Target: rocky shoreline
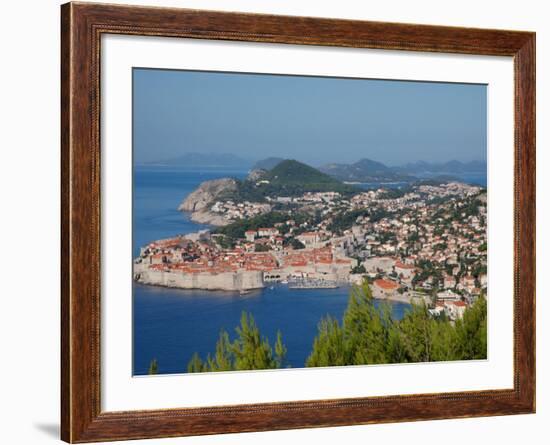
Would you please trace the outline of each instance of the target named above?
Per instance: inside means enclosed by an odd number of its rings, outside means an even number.
[[[210,211],[210,206],[220,195],[237,190],[237,180],[230,178],[223,178],[202,182],[199,187],[187,196],[178,207],[179,211],[190,213],[190,218],[193,222],[216,226],[222,226],[226,225],[230,222],[220,214]]]
[[[178,208],[179,211],[196,212],[203,210],[207,210],[210,204],[214,201],[221,195],[225,193],[237,190],[237,180],[230,178],[222,178],[203,182],[196,190],[195,190],[188,195],[183,201]]]
[[[199,210],[201,211],[190,212],[190,219],[194,222],[207,225],[216,226],[225,226],[231,222],[225,218],[221,215],[207,210]]]

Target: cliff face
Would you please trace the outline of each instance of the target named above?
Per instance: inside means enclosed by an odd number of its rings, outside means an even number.
[[[186,199],[182,202],[178,208],[179,211],[198,212],[202,210],[206,210],[208,206],[212,204],[215,199],[223,193],[229,191],[235,191],[237,188],[237,184],[235,180],[230,178],[222,178],[203,182],[198,188],[188,195]]]
[[[230,223],[230,220],[226,219],[221,215],[213,212],[210,212],[207,208],[202,210],[191,213],[191,220],[197,223],[210,225],[217,226],[224,226]]]

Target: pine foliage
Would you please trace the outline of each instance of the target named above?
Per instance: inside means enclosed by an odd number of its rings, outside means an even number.
[[[487,355],[487,300],[482,296],[469,308],[465,312],[463,318],[453,323],[446,319],[435,319],[429,312],[425,304],[413,304],[411,308],[400,321],[393,319],[390,305],[385,302],[376,307],[368,282],[352,289],[342,323],[330,317],[322,319],[318,326],[318,333],[313,343],[312,351],[306,362],[306,366],[334,366],[397,363],[485,359]]]
[[[386,302],[376,304],[367,281],[351,289],[347,307],[341,322],[330,316],[321,318],[311,351],[304,366],[312,367],[421,362],[486,359],[487,355],[487,301],[483,295],[471,306],[466,309],[462,318],[452,322],[445,317],[433,318],[425,304],[413,304],[400,321],[393,318],[391,305]],[[287,349],[283,342],[281,331],[277,332],[276,342],[271,346],[268,338],[262,335],[252,315],[243,311],[233,341],[225,330],[221,330],[213,355],[208,354],[204,361],[196,352],[188,363],[188,372],[209,372],[284,368],[289,366],[286,359]]]
[[[255,370],[280,368],[286,366],[286,357],[287,349],[282,340],[282,336],[279,331],[273,348],[266,337],[262,336],[253,316],[243,311],[241,316],[240,325],[235,329],[236,337],[232,342],[226,330],[221,330],[216,346],[214,356],[208,355],[204,362],[196,352],[188,364],[188,372],[213,372],[243,370]]]

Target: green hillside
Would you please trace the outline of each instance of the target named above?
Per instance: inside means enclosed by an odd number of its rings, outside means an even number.
[[[270,157],[265,159],[258,161],[253,165],[252,170],[262,169],[263,170],[270,170],[280,163],[285,160],[283,158],[275,157]]]
[[[358,192],[353,186],[347,185],[336,179],[310,166],[295,160],[284,160],[260,177],[253,180],[245,180],[239,182],[237,191],[225,196],[226,199],[257,201],[263,201],[266,196],[274,197],[291,196],[299,196],[306,192],[327,192],[331,191],[338,192],[345,194]]]
[[[304,191],[338,191],[335,189],[347,189],[347,187],[339,181],[326,174],[325,174],[314,168],[303,163],[293,160],[284,160],[277,165],[265,175],[262,179],[269,180],[271,184],[283,187],[297,185],[303,187]]]

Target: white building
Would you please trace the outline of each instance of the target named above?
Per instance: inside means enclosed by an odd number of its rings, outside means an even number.
[[[397,261],[395,265],[395,271],[398,275],[403,277],[405,279],[411,279],[415,274],[415,268],[414,266],[409,264],[405,264],[399,261]]]
[[[392,258],[388,257],[376,257],[370,258],[365,260],[363,264],[367,272],[376,273],[380,270],[388,274],[392,272],[394,265],[395,267],[396,260]]]
[[[306,232],[302,234],[297,236],[297,239],[301,242],[307,247],[316,244],[319,240],[320,242],[320,237],[318,232]]]
[[[275,228],[259,228],[257,232],[258,236],[261,237],[266,237],[275,236],[279,235],[279,230]]]
[[[437,300],[442,301],[459,301],[461,297],[460,295],[456,293],[449,289],[437,293]]]

